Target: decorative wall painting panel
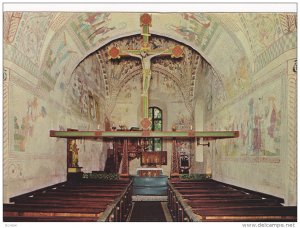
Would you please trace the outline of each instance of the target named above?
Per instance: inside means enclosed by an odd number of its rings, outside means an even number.
[[[213,121],[214,130],[236,130],[240,131],[240,138],[237,140],[221,140],[217,142],[218,154],[220,156],[280,156],[282,115],[283,97],[282,79],[280,77],[275,80],[262,87],[258,88],[255,92],[248,95],[234,104],[225,108],[219,113],[214,116]]]

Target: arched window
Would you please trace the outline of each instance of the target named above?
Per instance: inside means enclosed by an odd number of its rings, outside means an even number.
[[[163,114],[161,109],[157,107],[149,107],[149,117],[152,123],[151,130],[156,131],[162,131],[163,121]],[[149,144],[149,151],[162,151],[162,138],[152,138],[148,140]]]

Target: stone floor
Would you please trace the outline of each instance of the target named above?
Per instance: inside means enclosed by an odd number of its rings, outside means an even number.
[[[170,222],[172,221],[171,216],[167,207],[167,203],[166,202],[152,201],[135,201],[137,202],[133,202],[133,208],[131,213],[128,219],[129,222]]]

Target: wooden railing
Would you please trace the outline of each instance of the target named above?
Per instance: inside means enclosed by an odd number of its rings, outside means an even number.
[[[181,195],[175,188],[169,180],[168,183],[168,207],[171,215],[174,222],[194,222],[201,221],[198,217],[198,216],[194,214],[190,206],[184,202],[184,201]]]
[[[101,215],[98,220],[100,222],[119,222],[126,221],[127,218],[132,207],[132,187],[133,189],[132,181],[130,181],[129,185],[124,189],[123,193],[112,202]]]

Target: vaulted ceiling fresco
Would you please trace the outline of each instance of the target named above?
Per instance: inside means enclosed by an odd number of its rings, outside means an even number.
[[[200,55],[212,66],[213,71],[221,81],[220,83],[225,90],[225,97],[234,97],[242,90],[248,88],[251,84],[255,74],[274,59],[291,49],[296,48],[296,14],[275,13],[152,13],[152,26],[150,30],[153,40],[153,46],[163,45],[168,46],[171,41],[166,38],[171,38],[185,44],[186,57],[182,61],[189,63],[178,69],[175,61],[172,65],[168,59],[160,60],[153,60],[153,70],[170,74],[176,82],[182,84],[182,92],[187,102],[193,95],[193,88],[196,72],[201,64],[202,59]],[[21,12],[6,12],[4,16],[4,59],[15,63],[29,73],[39,82],[35,85],[50,91],[59,88],[68,82],[74,70],[83,59],[98,49],[97,58],[101,66],[99,70],[105,87],[105,96],[115,96],[118,89],[130,77],[140,73],[139,65],[136,60],[122,60],[124,68],[108,61],[105,54],[106,45],[114,40],[131,35],[140,34],[139,13],[106,13],[97,12],[93,13]],[[134,36],[130,39],[122,39],[115,41],[121,45],[134,45],[139,36]],[[192,107],[192,103],[187,105]]]
[[[163,49],[167,49],[179,45],[183,46],[184,57],[179,59],[175,59],[168,57],[156,57],[151,60],[151,68],[152,74],[156,74],[161,76],[165,76],[171,79],[179,86],[180,90],[179,92],[183,97],[187,108],[192,111],[194,106],[195,80],[199,79],[200,71],[203,71],[204,67],[208,68],[209,64],[195,51],[189,47],[170,39],[154,35],[151,35],[151,44],[150,48],[154,49],[158,48]],[[110,60],[108,57],[108,52],[111,47],[117,47],[121,49],[139,49],[141,42],[141,36],[137,35],[121,39],[111,42],[98,50],[87,58],[93,58],[97,57],[100,67],[101,77],[104,82],[105,96],[110,97],[110,102],[114,102],[119,92],[131,78],[136,77],[142,78],[142,68],[140,60],[130,57],[114,60]]]

